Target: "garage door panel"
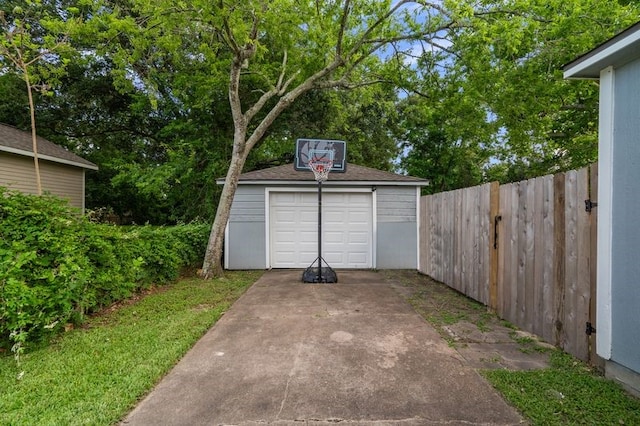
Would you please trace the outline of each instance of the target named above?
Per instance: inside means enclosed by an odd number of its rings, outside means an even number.
[[[274,218],[275,222],[284,224],[287,223],[295,223],[296,219],[295,215],[293,211],[277,211]]]
[[[310,242],[317,244],[317,229],[315,224],[313,225],[315,229],[309,230],[299,231],[298,234],[300,237],[299,243],[302,244]]]
[[[338,265],[346,263],[345,253],[341,250],[342,251],[328,251],[325,253],[323,253],[323,259],[331,266]]]
[[[296,193],[279,193],[277,197],[272,197],[271,201],[271,205],[275,206],[280,205],[291,205],[295,204],[296,200]]]
[[[299,267],[297,268],[303,267],[305,268],[309,266],[313,262],[317,259],[317,248],[315,251],[309,252],[300,252],[299,261],[294,267]]]
[[[354,245],[365,245],[369,244],[370,240],[370,236],[369,233],[365,232],[349,232],[347,235],[347,239],[349,244]]]
[[[344,211],[323,211],[322,217],[323,221],[323,227],[327,226],[338,225],[342,225],[344,222]],[[314,222],[317,223],[317,216]]]
[[[318,201],[318,197],[317,193],[313,192],[305,192],[303,193],[298,193],[298,198],[297,196],[298,203],[301,203],[305,205],[312,206],[317,206]]]
[[[367,263],[367,256],[362,253],[349,253],[347,262],[356,266],[354,267],[366,267]]]
[[[333,268],[367,268],[372,266],[372,197],[370,193],[336,193],[328,192],[323,194],[323,229],[322,256]],[[276,268],[303,268],[309,266],[317,257],[317,237],[318,201],[316,192],[284,193],[272,192],[270,196],[270,266]]]
[[[344,244],[345,240],[344,239],[344,232],[334,231],[327,231],[323,232],[324,236],[322,240],[323,245],[328,245],[334,243],[340,244],[340,245]]]
[[[302,212],[299,212],[299,222],[304,224],[308,224],[312,225],[317,226],[318,215],[317,212],[304,211],[300,211]],[[292,207],[293,210],[296,207]]]
[[[277,237],[278,241],[285,242],[291,242],[295,241],[295,238],[297,233],[293,230],[281,230],[279,229],[275,231],[276,239]]]
[[[349,223],[354,224],[362,224],[369,225],[370,223],[370,212],[368,211],[349,211],[348,214],[348,219]]]

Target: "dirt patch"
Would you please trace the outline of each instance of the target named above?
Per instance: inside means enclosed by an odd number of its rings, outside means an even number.
[[[485,306],[452,289],[445,285],[415,271],[382,271],[386,278],[394,287],[414,308],[426,320],[435,327],[445,340],[454,348],[475,368],[484,369],[496,369],[503,368],[513,370],[535,369],[548,367],[549,356],[554,347],[542,342],[536,336],[520,330],[506,321],[502,320]]]

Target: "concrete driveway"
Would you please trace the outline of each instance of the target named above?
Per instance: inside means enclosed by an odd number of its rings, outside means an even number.
[[[300,282],[301,271],[268,271],[251,287],[122,423],[126,425],[340,425],[511,425],[525,422],[518,413],[425,322],[379,273],[368,271],[339,271],[339,284],[304,284]]]

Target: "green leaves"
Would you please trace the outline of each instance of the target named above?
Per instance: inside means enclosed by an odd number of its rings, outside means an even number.
[[[616,0],[576,0],[566,1],[530,0],[480,1],[444,1],[446,12],[455,22],[443,36],[446,41],[439,51],[426,53],[417,63],[417,74],[413,89],[431,102],[430,109],[436,112],[443,136],[452,149],[461,142],[475,152],[472,146],[480,146],[492,161],[483,164],[482,179],[517,180],[584,166],[597,158],[597,87],[592,82],[564,81],[562,74],[562,66],[610,37],[636,20],[639,12],[638,5],[623,6]]]
[[[70,322],[80,321],[86,313],[129,296],[142,287],[168,282],[177,278],[181,268],[193,265],[201,260],[208,230],[206,225],[186,225],[174,228],[160,228],[146,227],[125,229],[89,223],[76,212],[69,209],[63,201],[52,197],[40,197],[7,191],[0,187],[0,320],[0,346],[10,346],[18,341],[21,345],[45,339],[53,335]]]

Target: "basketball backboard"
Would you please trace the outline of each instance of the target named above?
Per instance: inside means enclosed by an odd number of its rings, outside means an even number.
[[[331,172],[337,172],[342,173],[346,172],[346,141],[315,139],[298,139],[296,142],[295,161],[294,166],[295,170],[310,170],[308,163],[310,159],[328,159],[333,161]]]

